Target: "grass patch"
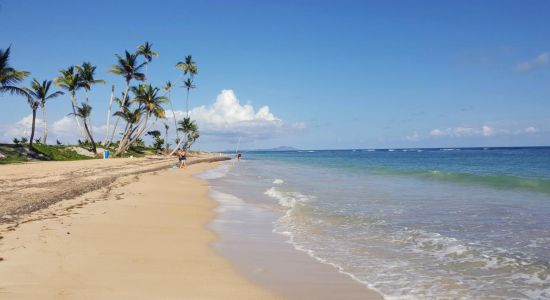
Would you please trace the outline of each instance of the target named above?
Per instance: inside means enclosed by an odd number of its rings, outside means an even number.
[[[33,147],[35,151],[43,155],[45,160],[65,161],[76,160],[93,159],[90,157],[85,156],[79,154],[75,151],[71,149],[67,146],[58,146],[39,144],[34,144]]]

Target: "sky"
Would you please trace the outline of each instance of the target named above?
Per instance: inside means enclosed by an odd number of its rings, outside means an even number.
[[[117,96],[124,90],[124,80],[108,71],[115,60],[114,54],[134,51],[139,44],[149,40],[159,54],[148,67],[148,83],[158,86],[169,80],[178,85],[171,95],[177,119],[185,116],[185,90],[181,88],[183,77],[174,65],[191,53],[200,69],[195,79],[197,87],[190,94],[191,117],[200,125],[201,137],[194,147],[203,150],[253,149],[289,146],[304,149],[404,148],[424,147],[527,146],[550,145],[550,1],[315,1],[297,0],[259,1],[135,1],[0,0],[0,48],[12,47],[11,66],[32,72],[26,84],[33,78],[52,80],[61,68],[89,61],[98,67],[96,77],[106,80],[108,84],[95,86],[90,93],[95,139],[103,138],[111,84],[115,84]],[[13,137],[28,134],[31,111],[24,98],[2,94],[0,98],[0,141],[11,141]],[[76,138],[69,97],[65,94],[47,104],[50,141],[73,142]],[[173,118],[154,123],[159,129],[164,121],[173,128]]]

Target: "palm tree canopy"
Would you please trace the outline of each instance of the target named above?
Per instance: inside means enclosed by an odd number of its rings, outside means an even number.
[[[75,66],[70,66],[66,69],[60,69],[61,76],[54,78],[54,81],[57,86],[70,92],[74,93],[83,86],[80,72],[76,72]]]
[[[40,101],[43,106],[46,101],[62,95],[65,93],[58,91],[54,92],[50,94],[49,93],[52,82],[51,80],[45,80],[40,83],[37,79],[33,79],[31,83],[31,88],[26,88],[27,93],[33,98]]]
[[[138,105],[143,108],[149,115],[153,114],[156,118],[165,118],[165,112],[163,108],[162,109],[162,104],[167,103],[168,101],[167,97],[158,95],[159,91],[160,91],[158,87],[153,87],[149,84],[145,85],[143,84],[136,87],[132,87],[131,90],[134,95],[134,99],[131,100],[140,104]]]
[[[187,78],[184,82],[184,87],[189,91],[191,89],[193,89],[197,87],[195,86],[193,81],[192,78]]]
[[[9,58],[11,50],[11,46],[6,49],[0,49],[0,93],[4,92],[8,92],[12,94],[18,94],[27,96],[24,89],[14,86],[24,80],[30,73],[26,71],[17,70],[9,65]]]
[[[105,83],[105,80],[99,79],[95,79],[95,72],[97,67],[92,65],[90,62],[85,62],[80,66],[76,66],[77,71],[78,69],[78,74],[81,80],[80,85],[85,89],[89,91],[90,90],[92,85],[100,83]]]
[[[145,63],[138,64],[138,54],[132,54],[125,50],[125,57],[115,54],[117,58],[117,64],[112,66],[110,72],[115,73],[113,74],[121,75],[125,78],[128,83],[133,79],[141,81],[145,80],[145,75],[139,71],[144,67]]]
[[[191,117],[187,117],[182,120],[178,122],[179,128],[178,126],[177,130],[182,131],[186,133],[193,132],[198,132],[198,127],[196,123],[189,118]]]
[[[173,89],[173,83],[172,85],[171,81],[167,81],[163,87],[162,86],[163,90],[164,90],[168,92],[171,91],[172,87]]]
[[[152,50],[152,44],[146,41],[145,43],[139,46],[138,46],[136,54],[139,55],[143,56],[147,62],[151,62],[153,57],[157,57],[158,56],[158,52]]]
[[[80,107],[76,107],[76,111],[75,115],[82,118],[88,118],[91,114],[92,107],[89,105],[85,103]]]
[[[114,113],[114,115],[120,117],[124,120],[129,124],[134,124],[140,121],[142,113],[142,111],[138,108],[132,110],[125,108],[123,108],[123,109]]]
[[[196,75],[198,73],[198,69],[196,64],[193,60],[191,55],[187,55],[186,57],[185,55],[184,61],[181,61],[176,64],[176,67],[180,69],[180,70],[184,72],[184,75],[190,74],[192,76]]]

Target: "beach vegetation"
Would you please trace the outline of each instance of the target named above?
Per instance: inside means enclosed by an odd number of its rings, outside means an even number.
[[[36,101],[40,105],[43,115],[43,135],[41,141],[42,145],[47,143],[48,128],[46,108],[46,103],[47,101],[63,95],[64,93],[60,91],[57,91],[50,93],[50,89],[52,84],[52,80],[45,80],[40,83],[37,79],[33,79],[31,83],[31,87],[26,89],[27,94]],[[33,125],[35,122],[36,112],[34,112],[33,119]],[[32,142],[34,134],[30,136]],[[33,134],[34,132],[34,127],[33,129]]]
[[[22,87],[18,86],[30,73],[26,71],[21,70],[17,70],[10,66],[9,62],[11,50],[11,46],[6,49],[0,49],[0,95],[4,93],[16,94],[27,97],[28,96],[26,92]]]
[[[190,119],[189,100],[190,91],[196,87],[194,79],[199,70],[191,55],[185,56],[183,61],[177,62],[176,67],[183,72],[184,80],[175,82],[183,82],[183,87],[186,91],[186,117],[178,122],[171,96],[174,84],[169,80],[160,88],[147,83],[148,66],[159,53],[153,50],[153,43],[145,42],[138,46],[135,52],[125,51],[123,55],[115,54],[116,62],[108,71],[114,74],[119,75],[124,79],[125,85],[120,97],[115,97],[115,85],[111,85],[111,92],[107,114],[105,138],[100,143],[102,148],[110,150],[117,157],[140,155],[151,152],[170,151],[168,142],[170,125],[163,121],[164,132],[155,129],[158,120],[166,118],[165,104],[169,104],[174,123],[176,149],[182,146],[187,150],[199,137],[198,125]],[[79,65],[71,65],[64,69],[60,69],[58,76],[51,80],[40,81],[33,79],[29,87],[19,86],[30,73],[26,71],[17,70],[9,65],[11,47],[4,50],[0,49],[0,93],[7,93],[25,96],[32,113],[30,137],[14,138],[14,144],[26,150],[29,159],[55,159],[64,160],[81,158],[82,154],[68,152],[73,149],[57,140],[53,146],[47,145],[48,131],[47,106],[48,101],[67,93],[71,106],[71,111],[68,115],[72,116],[80,137],[78,141],[79,147],[97,154],[98,146],[94,136],[91,120],[92,107],[90,101],[92,88],[98,84],[106,84],[105,80],[96,78],[97,67],[90,62],[84,62]],[[36,137],[37,110],[42,109],[43,133],[40,139]],[[146,135],[153,140],[152,147],[146,147],[142,139]],[[55,91],[52,86],[53,83],[63,91]],[[84,91],[82,101],[78,99],[80,91]],[[111,126],[111,117],[116,117],[116,121]],[[139,83],[134,85],[135,80]],[[29,146],[25,145],[28,140]]]

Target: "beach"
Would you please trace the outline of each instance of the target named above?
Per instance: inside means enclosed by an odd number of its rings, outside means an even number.
[[[214,217],[213,209],[217,203],[207,198],[207,187],[204,181],[191,176],[212,167],[217,163],[204,163],[192,165],[184,170],[167,168],[173,161],[153,162],[158,171],[121,176],[109,185],[51,205],[33,212],[5,218],[0,231],[0,298],[5,299],[246,299],[276,299],[276,295],[251,283],[236,272],[229,261],[216,254],[209,246],[218,237],[204,226]],[[8,207],[5,197],[24,193],[16,188],[39,191],[38,183],[34,182],[34,187],[20,183],[16,187],[6,182],[22,180],[40,181],[45,185],[67,175],[85,171],[91,174],[99,170],[118,168],[124,172],[135,172],[149,168],[144,160],[121,160],[58,162],[2,166],[2,189],[14,189],[2,195],[3,207]],[[75,184],[81,184],[101,175],[80,181],[75,180]],[[67,189],[72,185],[69,180],[63,184]],[[9,209],[16,211],[12,204]]]

